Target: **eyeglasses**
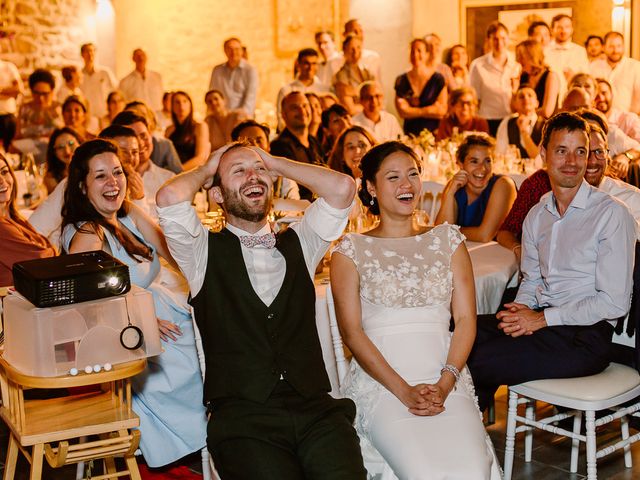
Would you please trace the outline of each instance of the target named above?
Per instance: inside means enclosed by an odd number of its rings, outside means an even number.
[[[609,154],[609,150],[607,149],[602,149],[598,149],[590,150],[589,152],[590,156],[592,153],[597,159],[601,160],[605,160],[608,154]]]
[[[51,90],[47,91],[43,91],[33,90],[31,92],[33,96],[46,96],[52,93],[52,91]]]
[[[63,143],[59,145],[54,146],[54,150],[58,151],[61,150],[69,148],[69,149],[73,149],[76,145],[76,141],[74,140],[70,140],[67,142]]]

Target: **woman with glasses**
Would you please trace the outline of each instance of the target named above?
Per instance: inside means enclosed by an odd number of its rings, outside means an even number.
[[[82,143],[83,139],[77,131],[69,127],[63,127],[54,131],[50,138],[47,150],[46,159],[46,171],[43,181],[49,195],[52,192],[61,180],[67,177],[69,165],[73,154],[78,145]]]
[[[438,140],[449,138],[456,133],[460,134],[464,132],[471,131],[489,133],[487,120],[477,116],[477,99],[474,88],[468,87],[461,87],[452,91],[450,95],[449,106],[449,110],[446,116],[441,120],[437,131],[436,138]]]

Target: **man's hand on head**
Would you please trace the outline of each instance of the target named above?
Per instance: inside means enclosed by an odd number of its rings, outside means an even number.
[[[207,175],[207,180],[201,186],[206,190],[210,189],[213,185],[213,177],[216,173],[220,164],[220,160],[222,156],[229,148],[232,144],[224,145],[211,154],[207,160],[201,168],[205,168]]]

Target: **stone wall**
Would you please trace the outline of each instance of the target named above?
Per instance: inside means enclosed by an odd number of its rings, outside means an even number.
[[[258,100],[259,115],[266,115],[272,109],[279,87],[292,78],[293,63],[296,50],[314,46],[313,31],[322,28],[332,28],[334,23],[342,21],[340,0],[312,0],[192,0],[181,2],[178,9],[174,0],[113,0],[116,16],[116,73],[120,78],[132,70],[131,52],[138,47],[146,48],[149,59],[149,68],[162,72],[165,89],[183,89],[192,96],[196,110],[204,112],[204,95],[208,87],[212,68],[226,60],[222,46],[224,39],[233,36],[238,36],[248,49],[249,61],[258,69],[260,81]]]
[[[14,62],[25,77],[35,68],[50,68],[54,70],[71,63],[79,63],[79,45],[93,38],[92,31],[94,27],[88,19],[95,18],[96,0],[0,0],[0,58]]]

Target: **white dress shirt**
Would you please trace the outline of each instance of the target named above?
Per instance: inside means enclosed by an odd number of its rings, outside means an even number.
[[[628,207],[630,212],[636,221],[636,237],[639,242],[640,240],[640,189],[628,183],[608,176],[604,176],[598,188],[621,201]]]
[[[612,124],[616,126],[628,136],[637,141],[640,141],[640,117],[635,113],[621,110],[612,107],[608,113],[607,119],[610,127]]]
[[[515,302],[525,304],[531,308],[547,307],[544,312],[548,326],[567,325],[591,325],[603,320],[613,320],[624,316],[629,311],[636,236],[636,223],[629,210],[622,202],[592,186],[584,181],[564,215],[560,216],[556,206],[555,198],[552,191],[544,195],[528,214],[523,225],[521,270],[523,277]]]
[[[21,77],[17,68],[13,63],[6,61],[0,60],[0,88],[5,88],[10,87],[17,83],[21,91],[24,89]],[[0,115],[9,114],[17,114],[17,108],[16,97],[0,97]]]
[[[371,120],[362,112],[359,113],[352,117],[352,123],[368,130],[379,144],[386,141],[397,140],[404,135],[402,130],[396,117],[392,114],[383,110],[384,111],[380,111],[380,119],[376,124]]]
[[[630,111],[636,113],[640,113],[640,61],[628,57],[624,57],[612,68],[606,60],[597,60],[591,63],[591,74],[596,78],[605,78],[611,83],[613,90],[612,106],[624,111]]]
[[[229,110],[244,109],[252,118],[255,110],[258,86],[258,77],[257,70],[251,65],[243,59],[237,67],[231,69],[226,62],[213,68],[209,86],[209,90],[215,89],[221,92],[225,99],[226,105]]]
[[[499,125],[496,134],[496,153],[501,154],[506,154],[510,145],[508,135],[508,123],[511,118],[516,118],[520,115],[516,113],[504,118]],[[529,134],[531,134],[538,118],[537,114],[535,112],[528,117],[529,121]],[[526,149],[525,145],[523,143],[521,137],[521,146]]]
[[[157,192],[163,184],[171,178],[175,176],[175,173],[171,171],[158,166],[150,161],[149,163],[149,167],[142,175],[144,193],[144,197],[135,203],[139,205],[143,210],[155,220],[159,219],[158,218],[155,199]]]
[[[321,83],[325,84],[330,86],[335,75],[340,69],[344,63],[344,58],[342,52],[336,52],[327,60],[319,63],[318,68],[317,75]]]
[[[122,92],[127,102],[138,100],[142,101],[154,111],[162,110],[162,99],[164,92],[163,84],[161,75],[157,72],[146,69],[144,77],[138,70],[134,70],[120,81],[119,88]]]
[[[521,66],[507,54],[507,61],[503,66],[497,63],[491,53],[489,53],[473,60],[471,64],[469,78],[470,85],[475,89],[479,102],[478,116],[491,120],[500,119],[511,114],[510,104],[514,82],[520,77]]]
[[[567,79],[564,73],[565,69],[570,69],[575,74],[580,72],[585,73],[589,73],[590,65],[586,51],[584,47],[575,43],[569,41],[561,44],[552,40],[544,50],[545,62],[551,70],[557,72],[560,80],[559,89],[559,101],[561,103],[567,90]]]
[[[89,73],[83,69],[83,76],[80,88],[89,104],[91,115],[99,118],[107,114],[107,107],[106,103],[109,93],[116,89],[116,81],[111,71],[104,67],[95,66],[93,73]]]
[[[631,149],[640,150],[640,142],[637,141],[624,133],[617,125],[610,123],[609,126],[609,130],[607,138],[612,158]]]
[[[158,208],[161,228],[164,232],[171,253],[188,281],[192,297],[196,296],[204,283],[208,259],[208,230],[203,226],[190,202],[185,201],[174,205]],[[330,206],[322,197],[307,208],[301,222],[291,225],[299,238],[309,274],[313,279],[316,266],[326,252],[332,241],[340,237],[346,225],[351,206],[345,209],[337,209]],[[256,248],[248,248],[241,244],[241,249],[251,284],[261,300],[268,306],[273,302],[282,285],[286,270],[286,260],[277,249]],[[226,225],[229,231],[238,236],[251,234],[231,225]],[[269,224],[253,235],[262,235],[271,231]]]

